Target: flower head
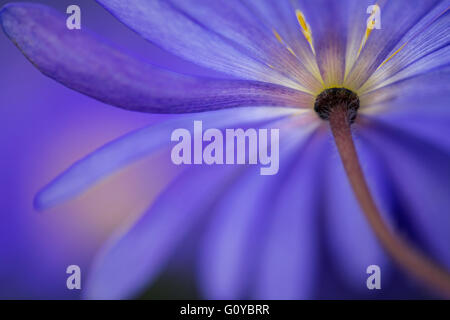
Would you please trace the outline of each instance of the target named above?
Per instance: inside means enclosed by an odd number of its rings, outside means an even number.
[[[136,111],[156,113],[189,113],[160,124],[138,130],[106,145],[73,165],[42,190],[36,197],[36,207],[46,208],[78,194],[113,172],[167,145],[172,131],[200,119],[209,127],[222,128],[244,126],[281,128],[280,174],[262,178],[250,170],[233,167],[192,167],[175,180],[130,229],[108,244],[93,269],[88,289],[88,297],[116,298],[131,297],[154,279],[183,241],[201,224],[208,225],[200,241],[199,278],[206,297],[221,298],[314,298],[324,251],[345,284],[358,290],[365,288],[366,267],[373,264],[382,266],[384,274],[389,274],[393,264],[384,249],[402,266],[432,283],[436,281],[423,267],[442,265],[431,270],[443,273],[437,281],[448,278],[445,268],[450,268],[450,216],[445,214],[450,206],[448,194],[450,185],[449,94],[449,0],[379,1],[374,10],[382,13],[382,29],[374,29],[374,19],[365,11],[372,1],[292,0],[272,1],[98,0],[107,10],[144,38],[181,57],[221,73],[221,77],[198,77],[165,70],[117,49],[85,30],[73,32],[66,29],[61,16],[41,5],[15,4],[5,6],[0,15],[3,29],[35,66],[48,76],[73,89],[115,106]],[[371,191],[366,186],[349,131],[351,121],[356,141],[356,148]],[[403,232],[409,241],[391,237],[386,224],[392,229]],[[411,242],[438,263],[429,263],[410,246]],[[330,126],[343,162],[342,166],[330,139]],[[372,198],[382,210],[382,220]]]

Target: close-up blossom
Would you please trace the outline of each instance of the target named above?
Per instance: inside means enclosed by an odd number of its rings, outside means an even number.
[[[104,9],[142,38],[165,51],[209,71],[202,76],[162,65],[120,46],[83,26],[75,31],[66,27],[66,14],[44,4],[18,2],[4,5],[0,13],[0,22],[5,34],[40,72],[67,87],[103,103],[132,112],[169,115],[165,118],[130,132],[106,144],[77,161],[36,192],[33,207],[44,218],[47,210],[73,200],[105,179],[151,155],[169,151],[174,145],[173,132],[180,128],[193,129],[195,122],[201,121],[204,129],[279,130],[279,144],[270,140],[268,154],[279,148],[277,171],[270,175],[261,175],[260,166],[229,164],[219,162],[176,166],[181,170],[138,217],[120,225],[96,253],[81,293],[84,299],[127,299],[141,297],[171,265],[180,265],[192,271],[201,299],[448,298],[450,294],[450,0],[167,0],[96,0]],[[373,266],[381,270],[382,287],[369,291],[368,278]],[[169,154],[166,161],[174,166]]]

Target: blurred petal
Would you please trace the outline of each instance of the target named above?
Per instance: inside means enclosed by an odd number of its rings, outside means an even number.
[[[450,98],[450,84],[447,79],[450,75],[450,67],[399,82],[383,88],[379,89],[361,97],[362,104],[360,122],[364,121],[365,117],[377,120],[395,127],[407,133],[413,138],[417,137],[425,140],[429,143],[446,150],[450,150],[450,110],[448,107],[448,102]]]
[[[150,126],[130,133],[102,147],[74,164],[37,194],[35,201],[35,206],[40,209],[46,209],[82,192],[106,176],[162,147],[170,144],[170,138],[173,131],[178,128],[191,128],[194,120],[202,120],[204,129],[209,127],[218,128],[250,123],[260,123],[300,112],[295,109],[254,107],[256,108],[245,108],[222,110],[196,114],[184,115],[159,124]]]
[[[86,298],[103,299],[116,299],[130,297],[138,292],[151,282],[175,251],[177,247],[195,227],[209,215],[217,198],[224,194],[233,181],[240,178],[241,171],[239,166],[224,166],[219,168],[212,166],[203,166],[188,170],[161,194],[151,208],[125,233],[120,233],[104,249],[93,268],[86,291]],[[278,123],[282,126],[283,121],[279,121],[274,126],[274,129]],[[207,196],[202,192],[198,190],[207,190]],[[293,144],[299,141],[294,139]]]
[[[448,214],[450,206],[450,149],[443,150],[418,137],[413,137],[399,129],[377,121],[372,120],[365,130],[361,132],[365,140],[369,141],[380,150],[380,154],[391,178],[397,198],[401,199],[401,204],[406,221],[409,225],[410,234],[414,241],[419,245],[435,260],[450,268],[450,215]]]
[[[282,125],[289,120],[281,120],[280,128],[280,170],[275,176],[260,176],[258,170],[248,169],[240,179],[233,184],[223,196],[214,212],[215,216],[204,239],[199,268],[199,275],[201,286],[206,297],[210,299],[239,299],[248,298],[249,292],[255,280],[255,270],[259,269],[258,262],[261,252],[261,245],[265,237],[263,233],[271,219],[273,199],[279,194],[279,187],[290,173],[292,166],[298,162],[298,154],[303,151],[303,146],[317,125],[317,121],[310,126],[294,127],[284,130]]]
[[[325,213],[324,222],[328,248],[336,268],[339,273],[350,287],[357,290],[366,292],[367,267],[371,265],[379,265],[383,273],[383,282],[386,283],[390,273],[389,260],[379,243],[359,206],[352,190],[340,159],[336,150],[330,150],[327,172],[327,177],[324,192]],[[368,150],[369,146],[361,143],[357,143],[358,154],[367,180],[378,207],[388,222],[393,219],[387,215],[395,212],[391,204],[387,178],[376,158],[374,152]]]
[[[208,209],[223,191],[227,181],[233,179],[237,166],[224,166],[220,168],[201,166],[188,170],[163,192],[148,211],[144,213],[134,226],[127,233],[119,233],[102,251],[92,269],[84,293],[85,297],[91,299],[118,299],[131,298],[145,288],[165,265],[180,243],[198,222],[208,214]],[[206,192],[198,192],[202,189]]]
[[[1,13],[1,23],[6,33],[32,63],[46,75],[73,89],[107,103],[131,110],[158,113],[179,113],[204,111],[231,107],[263,105],[272,106],[309,106],[314,98],[308,94],[276,85],[252,81],[199,78],[170,72],[156,67],[132,57],[116,49],[84,30],[68,30],[62,22],[66,18],[46,6],[30,4],[12,4],[4,7]]]
[[[298,158],[297,165],[278,191],[279,197],[273,200],[272,215],[267,217],[269,226],[264,232],[263,254],[259,262],[260,269],[257,275],[258,279],[255,295],[259,299],[302,299],[311,298],[317,283],[318,258],[319,254],[317,232],[318,220],[315,214],[319,204],[321,195],[317,188],[317,182],[321,180],[320,169],[324,154],[324,143],[328,143],[327,136],[322,133],[311,140]]]
[[[421,109],[425,111],[431,108],[432,110],[435,106],[430,103],[421,104],[426,99],[431,99],[430,102],[435,102],[436,99],[444,101],[450,93],[450,84],[447,80],[450,75],[450,64],[449,66],[441,68],[413,77],[408,78],[379,88],[375,90],[360,95],[361,108],[360,112],[366,114],[380,114],[385,111],[388,114],[405,112],[409,109]],[[421,103],[417,103],[415,99],[419,99]]]
[[[243,35],[233,39],[230,27],[232,22],[225,24],[222,33],[214,29],[205,19],[217,19],[218,17],[210,16],[195,12],[202,20],[198,20],[172,2],[159,0],[150,1],[142,0],[124,1],[120,0],[98,0],[104,7],[125,24],[148,40],[169,51],[183,58],[212,69],[236,76],[243,79],[265,81],[303,90],[302,86],[297,82],[291,80],[281,73],[271,68],[266,56],[255,48]],[[234,16],[227,19],[235,19]]]

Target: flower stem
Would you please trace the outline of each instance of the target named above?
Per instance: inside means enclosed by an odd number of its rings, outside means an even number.
[[[438,265],[409,244],[406,240],[393,232],[383,220],[370,192],[359,162],[353,140],[346,108],[343,105],[332,108],[329,117],[330,126],[346,173],[359,204],[376,236],[386,250],[397,264],[405,270],[431,288],[436,290],[450,298],[450,273]]]

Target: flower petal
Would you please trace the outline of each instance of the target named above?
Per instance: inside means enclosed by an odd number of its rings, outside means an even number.
[[[441,68],[419,75],[407,78],[400,81],[391,83],[372,91],[360,95],[361,108],[360,112],[366,114],[381,114],[385,112],[388,114],[399,112],[405,112],[409,109],[418,109],[421,107],[425,111],[429,108],[435,107],[429,103],[424,103],[426,98],[434,100],[438,99],[445,101],[446,97],[450,94],[450,85],[447,80],[450,76],[450,64],[449,66]],[[419,99],[420,103],[414,102]]]
[[[274,30],[275,26],[270,26],[258,20],[258,18],[241,0],[218,0],[214,1],[206,0],[173,0],[172,2],[178,8],[197,21],[199,21],[208,29],[212,30],[228,40],[237,44],[249,52],[249,55],[256,57],[293,81],[298,83],[302,91],[313,93],[322,87],[321,82],[310,73],[302,60],[291,51],[281,39],[277,37]],[[264,6],[264,2],[259,2],[258,6]],[[283,1],[277,4],[282,5]],[[290,13],[294,17],[294,12]]]
[[[120,233],[104,248],[103,253],[98,259],[90,276],[86,294],[87,298],[117,299],[130,297],[149,284],[175,251],[177,247],[211,211],[217,198],[221,196],[232,182],[240,178],[241,171],[239,166],[223,166],[219,168],[212,166],[201,166],[188,170],[161,194],[149,210],[125,233]],[[284,119],[273,123],[273,127],[284,124]],[[204,193],[198,190],[207,190],[207,198]],[[116,281],[111,281],[112,277]]]
[[[248,169],[243,177],[236,181],[223,196],[214,212],[214,216],[203,243],[199,268],[199,277],[204,294],[209,299],[239,299],[248,298],[249,291],[255,280],[255,272],[258,268],[258,262],[261,252],[261,244],[265,236],[263,232],[267,227],[273,213],[271,205],[279,192],[279,187],[290,173],[292,166],[298,162],[298,154],[317,126],[317,122],[300,128],[292,127],[285,132],[283,128],[284,122],[292,120],[281,120],[280,172],[273,176],[260,176],[258,171]]]
[[[205,129],[209,127],[220,128],[242,124],[259,123],[298,113],[297,109],[277,108],[256,108],[249,108],[229,109],[196,114],[185,115],[132,132],[104,146],[73,165],[39,192],[35,199],[35,206],[39,209],[46,209],[82,192],[106,176],[162,147],[170,145],[170,138],[173,131],[178,128],[191,128],[194,120],[202,120]]]
[[[442,0],[432,0],[428,1],[416,0],[405,0],[394,1],[382,0],[378,2],[381,12],[381,29],[372,29],[353,68],[349,73],[345,81],[344,86],[356,89],[359,89],[376,70],[389,56],[396,47],[401,45],[402,40],[406,34],[419,25],[423,18],[439,4]]]
[[[364,118],[374,119],[395,127],[409,134],[412,138],[417,137],[421,139],[425,139],[429,143],[442,148],[450,151],[450,110],[448,107],[448,102],[450,98],[450,84],[448,81],[450,74],[450,67],[442,69],[393,84],[379,89],[361,97],[361,116],[359,121],[364,121]]]
[[[46,6],[31,4],[10,4],[3,8],[0,15],[1,23],[6,33],[32,63],[46,75],[73,89],[107,103],[130,110],[157,113],[179,113],[204,111],[231,107],[263,105],[286,106],[306,106],[312,104],[313,96],[277,85],[253,81],[200,78],[175,73],[158,68],[144,61],[139,60],[114,48],[84,29],[80,30],[68,30],[64,23],[64,17]]]
[[[267,29],[271,30],[273,35],[281,45],[294,56],[298,58],[299,62],[320,82],[320,87],[311,86],[311,90],[320,91],[323,87],[323,83],[317,63],[316,58],[307,39],[302,34],[302,30],[296,15],[296,8],[292,5],[291,1],[282,0],[276,1],[270,0],[268,1],[241,1],[242,5],[246,7],[252,16],[254,21]]]
[[[364,0],[352,1],[317,0],[313,1],[301,0],[293,1],[294,5],[293,10],[300,10],[304,22],[310,30],[312,35],[312,41],[317,61],[324,83],[324,87],[342,86],[344,78],[346,65],[347,51],[353,49],[347,45],[355,43],[355,37],[359,36],[362,32],[360,26],[364,26],[367,5],[369,1]],[[349,59],[355,55],[348,55]],[[297,28],[299,32],[301,28]],[[350,60],[347,64],[351,64]]]
[[[203,6],[207,3],[187,3],[181,8],[181,2],[176,4],[172,2],[159,0],[150,1],[142,0],[124,1],[114,0],[98,0],[104,7],[125,24],[148,40],[181,57],[212,69],[236,76],[243,79],[256,80],[275,83],[303,90],[301,85],[285,76],[285,71],[280,72],[270,67],[271,63],[262,49],[256,49],[245,35],[245,31],[241,29],[241,36],[232,31],[236,16],[227,16],[228,21],[223,21],[224,25],[222,31],[217,30],[215,25],[210,20],[224,19],[224,15],[216,14],[210,17],[211,11],[205,12],[200,10],[209,10],[213,4]],[[222,10],[231,10],[232,7],[224,3]],[[252,36],[261,36],[261,32],[254,32]],[[185,5],[192,8],[187,13]],[[273,63],[277,63],[275,58]]]
[[[319,167],[322,163],[322,159],[324,148],[324,143],[328,143],[327,136],[322,133],[311,141],[303,152],[296,167],[279,190],[279,197],[275,199],[271,217],[268,217],[270,225],[265,232],[265,238],[262,257],[259,261],[260,269],[258,275],[258,281],[255,294],[258,299],[300,299],[311,298],[317,283],[317,266],[319,255],[317,233],[318,222],[317,215],[312,214],[317,211],[320,200],[320,194],[317,190],[317,182],[321,179]]]
[[[389,55],[389,58],[376,71],[362,87],[360,91],[371,91],[398,81],[425,73],[442,66],[450,64],[449,52],[450,35],[448,31],[450,27],[450,7],[448,1],[443,1],[424,17],[421,20],[417,25],[412,28]]]

